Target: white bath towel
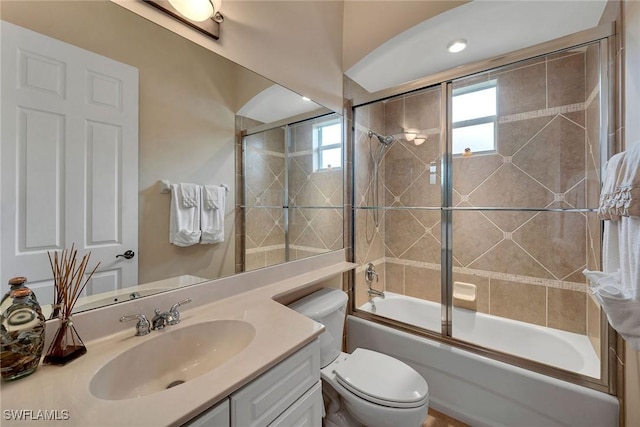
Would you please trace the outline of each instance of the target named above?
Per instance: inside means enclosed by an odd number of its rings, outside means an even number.
[[[201,230],[202,228],[201,244],[212,244],[219,243],[224,241],[224,220],[226,200],[226,190],[224,187],[215,185],[206,185],[202,187]]]
[[[200,223],[200,205],[201,193],[200,186],[193,184],[181,184],[171,184],[170,226],[169,235],[169,242],[177,246],[188,246],[196,244],[200,241],[201,234]]]

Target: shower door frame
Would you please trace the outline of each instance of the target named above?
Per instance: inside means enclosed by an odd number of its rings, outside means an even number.
[[[452,216],[453,212],[467,209],[452,206],[453,189],[452,184],[452,85],[454,80],[484,72],[514,63],[568,49],[595,43],[599,43],[599,84],[600,92],[599,103],[600,125],[599,139],[600,155],[600,177],[606,161],[615,151],[615,140],[608,135],[614,134],[613,104],[610,100],[616,77],[612,55],[615,41],[615,23],[608,23],[564,37],[493,58],[446,71],[393,88],[354,98],[350,103],[350,119],[354,120],[357,108],[423,89],[440,87],[440,104],[441,207],[441,333],[424,329],[357,309],[355,305],[355,270],[350,273],[349,290],[351,302],[349,313],[359,317],[454,346],[484,356],[549,376],[614,395],[618,394],[616,354],[617,334],[608,324],[605,313],[600,309],[601,374],[599,379],[568,371],[528,359],[502,352],[473,343],[462,341],[454,337],[452,328],[453,306],[453,238]],[[349,195],[351,228],[349,233],[352,262],[355,262],[355,190],[355,166],[351,164]],[[569,210],[548,208],[533,209],[521,208],[483,208],[482,210],[520,211],[527,210],[549,212]],[[347,141],[351,158],[355,158],[355,125]],[[569,209],[570,212],[594,212],[598,209]]]

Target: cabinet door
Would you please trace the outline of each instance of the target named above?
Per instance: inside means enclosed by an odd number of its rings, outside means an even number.
[[[243,388],[231,395],[231,417],[232,425],[236,427],[266,427],[320,380],[320,354],[319,343],[317,339],[268,371],[264,374]]]
[[[322,427],[323,403],[321,381],[318,381],[311,389],[306,392],[304,396],[297,401],[275,420],[269,427]]]
[[[225,398],[224,400],[183,425],[185,427],[230,427],[230,410],[229,399]]]

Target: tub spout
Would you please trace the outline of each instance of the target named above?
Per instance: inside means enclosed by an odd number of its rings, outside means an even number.
[[[382,298],[380,299],[384,299],[385,297],[385,295],[383,291],[379,291],[372,288],[368,288],[368,295],[370,299],[376,296]]]

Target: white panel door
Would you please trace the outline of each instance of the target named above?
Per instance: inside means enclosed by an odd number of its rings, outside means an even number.
[[[49,303],[53,295],[50,267],[46,251],[61,250],[75,244],[80,256],[91,251],[91,269],[99,260],[100,268],[87,288],[87,295],[137,285],[137,257],[130,259],[115,256],[129,250],[137,252],[138,180],[138,72],[135,68],[0,20],[1,42],[1,176],[1,260],[0,271],[2,292],[6,291],[8,278],[25,275],[42,303]]]

